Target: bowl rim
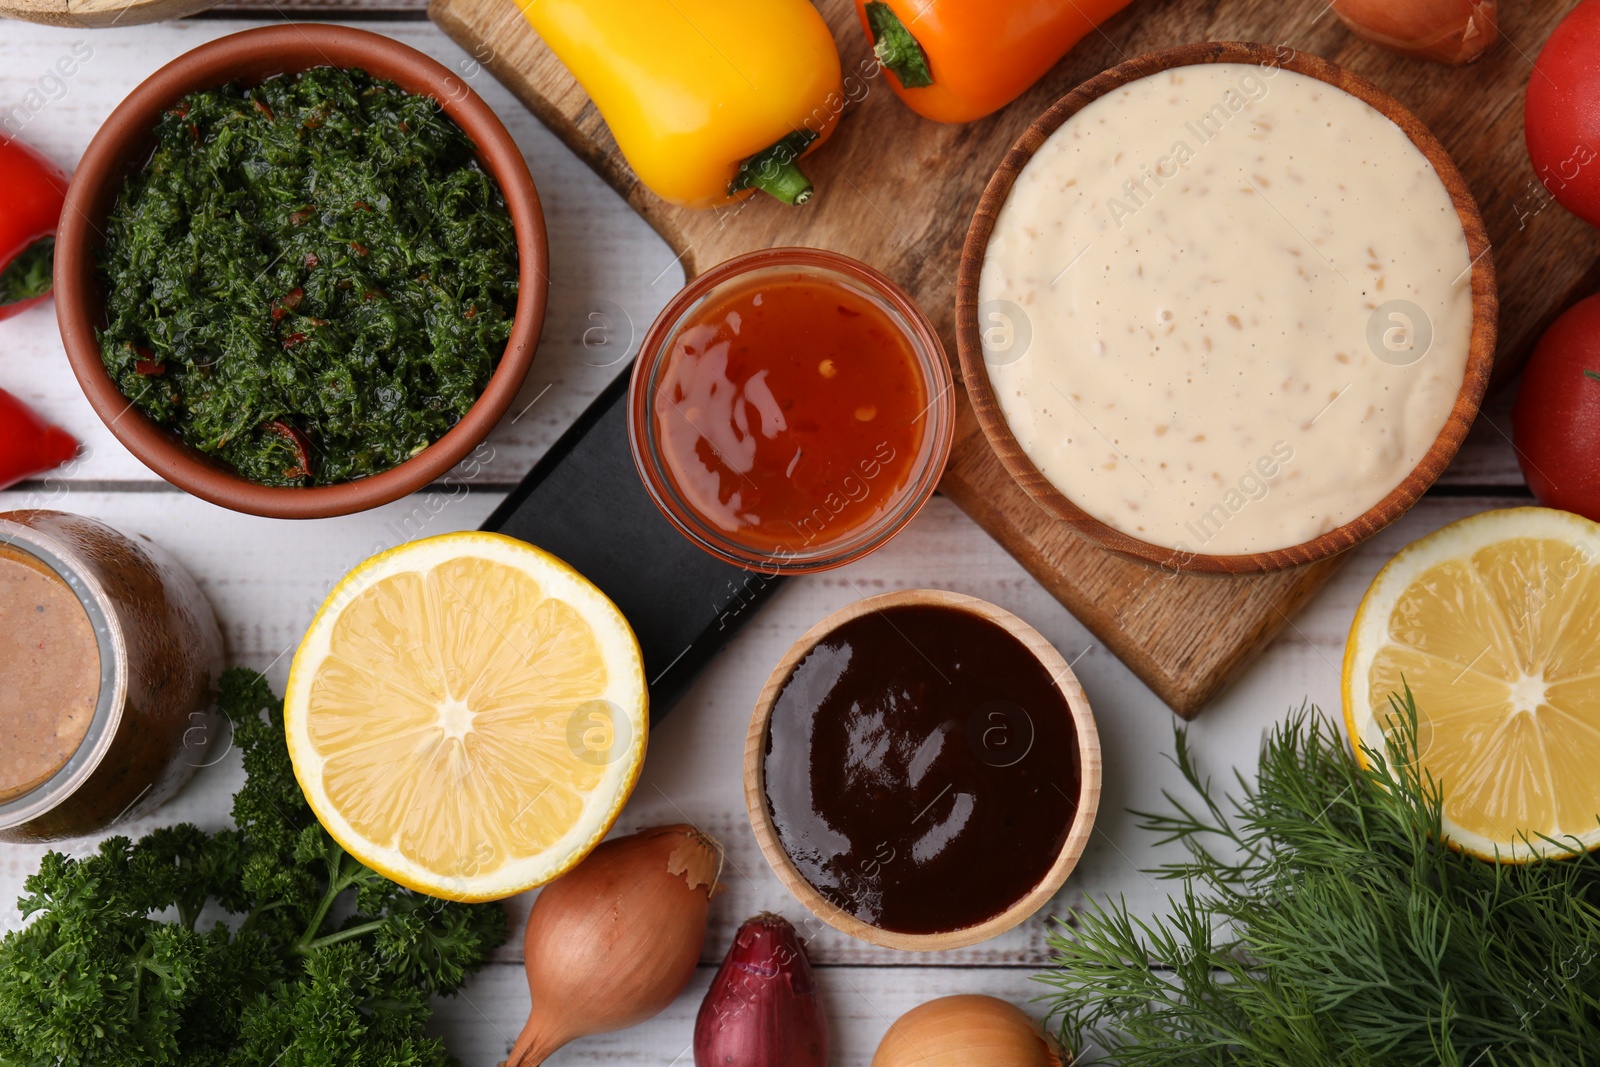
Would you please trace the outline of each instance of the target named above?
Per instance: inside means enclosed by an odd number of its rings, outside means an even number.
[[[647,332],[631,372],[627,405],[630,450],[640,478],[653,502],[676,530],[702,550],[730,564],[767,575],[816,573],[843,566],[878,550],[900,533],[916,516],[936,492],[954,443],[956,417],[953,374],[948,356],[937,330],[912,295],[868,263],[835,251],[818,248],[787,246],[753,250],[728,259],[694,277],[662,309]],[[656,448],[650,390],[683,321],[712,291],[758,273],[789,269],[841,276],[872,292],[903,325],[931,396],[923,412],[929,423],[920,463],[912,468],[904,500],[879,522],[861,528],[839,548],[806,554],[757,550],[715,533],[677,494]]]
[[[744,760],[744,793],[750,824],[766,862],[791,894],[814,916],[843,933],[873,945],[907,951],[936,951],[977,945],[1019,925],[1044,907],[1058,892],[1081,858],[1097,819],[1102,781],[1102,753],[1095,717],[1079,680],[1058,650],[1026,621],[993,603],[966,594],[936,589],[903,589],[880,594],[844,606],[809,628],[789,649],[772,670],[756,702],[747,733]],[[779,839],[766,800],[764,765],[767,736],[779,693],[801,660],[827,635],[845,623],[880,610],[904,606],[938,606],[962,611],[998,625],[1022,643],[1050,674],[1072,714],[1080,776],[1076,811],[1067,837],[1050,870],[1034,888],[1002,912],[981,923],[951,931],[923,934],[890,931],[864,922],[832,903],[799,872]]]
[[[277,518],[321,518],[354,513],[394,501],[441,478],[484,440],[513,402],[531,366],[547,309],[549,269],[548,235],[540,201],[522,153],[492,109],[447,67],[405,43],[367,30],[321,23],[290,23],[244,30],[204,43],[166,63],[138,85],[108,116],[87,148],[69,186],[57,236],[54,282],[58,323],[68,360],[88,401],[114,436],[154,473],[198,498],[244,513]],[[502,190],[517,238],[519,289],[511,336],[487,385],[467,413],[452,428],[417,455],[385,471],[349,482],[304,488],[263,486],[241,477],[147,418],[120,392],[103,365],[96,333],[104,307],[94,276],[94,254],[102,234],[99,225],[149,141],[156,117],[188,93],[242,79],[248,81],[326,66],[363,69],[414,94],[432,96],[475,145],[481,163]]]
[[[987,184],[964,241],[956,292],[956,333],[959,360],[968,397],[980,426],[1004,468],[1042,509],[1086,538],[1118,554],[1175,573],[1250,574],[1290,569],[1334,556],[1366,540],[1404,514],[1438,478],[1460,448],[1478,412],[1493,368],[1497,333],[1498,298],[1489,238],[1471,189],[1441,143],[1424,124],[1392,95],[1337,63],[1287,47],[1232,41],[1193,43],[1134,57],[1084,82],[1045,111],[1014,143]],[[1084,511],[1044,476],[1019,445],[998,405],[982,351],[977,312],[979,282],[990,236],[1019,174],[1051,135],[1085,106],[1127,84],[1172,68],[1211,63],[1242,63],[1285,69],[1323,81],[1362,100],[1398,126],[1427,158],[1450,197],[1466,237],[1471,272],[1472,326],[1462,385],[1446,421],[1431,446],[1413,470],[1379,502],[1346,523],[1300,544],[1247,554],[1213,555],[1159,546],[1123,532]]]

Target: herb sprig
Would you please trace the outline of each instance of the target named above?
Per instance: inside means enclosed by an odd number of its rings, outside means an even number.
[[[1366,769],[1354,758],[1341,727],[1314,708],[1300,708],[1264,740],[1255,787],[1238,777],[1238,796],[1217,800],[1178,730],[1176,760],[1199,804],[1168,796],[1173,812],[1141,815],[1145,828],[1186,847],[1188,858],[1149,873],[1183,883],[1166,917],[1144,922],[1119,901],[1081,909],[1051,939],[1055,968],[1039,978],[1060,991],[1050,997],[1065,1039],[1077,1050],[1092,1040],[1104,1050],[1101,1062],[1127,1067],[1444,1065],[1448,1067],[1563,1067],[1600,1063],[1600,863],[1592,854],[1515,866],[1485,862],[1441,845],[1441,787],[1419,766],[1415,703],[1407,691],[1384,752],[1365,749]]]
[[[84,859],[49,852],[18,905],[32,923],[0,941],[0,1063],[9,1067],[153,1067],[171,1064],[186,1067],[442,1067],[453,1062],[438,1039],[425,1034],[430,994],[453,994],[507,936],[504,914],[498,906],[453,904],[409,892],[361,865],[341,849],[316,822],[296,783],[287,753],[281,707],[260,675],[232,669],[221,680],[219,706],[232,721],[248,778],[232,804],[237,829],[210,834],[188,824],[158,830],[136,843],[114,836]],[[220,909],[234,918],[201,924]]]

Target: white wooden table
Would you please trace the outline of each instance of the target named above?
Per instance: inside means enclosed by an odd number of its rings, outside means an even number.
[[[654,736],[642,781],[619,824],[619,833],[662,822],[693,821],[727,846],[729,891],[717,900],[702,965],[691,988],[661,1017],[634,1030],[575,1042],[550,1063],[687,1064],[694,1013],[738,922],[761,909],[783,912],[808,935],[834,1027],[834,1065],[864,1067],[891,1019],[928,998],[958,992],[989,992],[1025,1005],[1044,990],[1031,980],[1048,956],[1044,915],[987,944],[936,956],[901,954],[857,943],[809,919],[767,868],[747,824],[740,769],[748,715],[767,672],[793,640],[825,614],[865,594],[903,587],[946,587],[995,601],[1031,622],[1073,662],[1096,711],[1106,761],[1102,816],[1078,869],[1049,911],[1061,911],[1089,897],[1125,897],[1141,913],[1160,910],[1169,889],[1140,872],[1162,859],[1126,809],[1160,807],[1162,789],[1182,786],[1170,762],[1174,716],[962,512],[940,497],[888,548],[842,571],[790,582],[717,660]],[[422,16],[416,0],[375,0],[389,9],[351,12],[358,0],[300,0],[399,38],[459,70],[500,115],[527,157],[549,221],[554,283],[549,316],[531,376],[465,494],[421,494],[363,515],[301,523],[247,517],[195,500],[155,477],[114,440],[85,402],[67,365],[49,305],[0,324],[0,383],[85,442],[85,454],[62,473],[0,493],[0,511],[42,505],[94,516],[124,530],[146,533],[177,556],[196,575],[222,622],[231,662],[262,670],[281,690],[291,654],[324,595],[347,570],[373,552],[415,537],[476,527],[617,370],[625,337],[597,350],[582,343],[593,312],[626,312],[636,339],[684,279],[665,243],[506,92]],[[1375,571],[1404,544],[1454,519],[1485,509],[1529,502],[1509,446],[1509,397],[1493,401],[1454,468],[1408,517],[1362,548],[1237,685],[1190,728],[1196,752],[1220,782],[1235,764],[1252,770],[1261,732],[1305,699],[1337,713],[1341,651],[1352,612]],[[165,25],[79,32],[0,21],[0,119],[69,170],[111,108],[157,66],[204,41],[281,15],[272,0],[249,0],[256,6]],[[440,1003],[438,1029],[465,1065],[486,1067],[502,1059],[528,1011],[519,920],[512,939],[460,997]],[[242,773],[236,753],[200,773],[178,798],[149,818],[116,829],[134,836],[181,819],[220,828]],[[20,923],[13,903],[44,849],[0,845],[0,925]],[[93,50],[66,79],[55,66],[79,41]],[[511,903],[515,919],[525,917],[529,900]],[[94,846],[86,839],[63,847],[78,854]]]

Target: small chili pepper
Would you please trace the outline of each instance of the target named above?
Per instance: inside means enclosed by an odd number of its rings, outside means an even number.
[[[303,300],[304,294],[303,288],[296,287],[283,296],[274,301],[271,307],[271,314],[274,321],[279,321],[287,314],[295,310]]]
[[[265,424],[264,428],[283,439],[293,450],[296,456],[296,465],[283,472],[286,478],[307,477],[310,473],[310,442],[302,432],[280,420],[273,420]]]
[[[51,290],[55,234],[70,178],[36,150],[20,141],[0,135],[0,214],[0,320],[6,319],[43,300]]]
[[[540,0],[522,5],[524,16],[590,95],[629,164],[644,185],[669,202],[699,208],[725,204],[758,188],[791,205],[809,201],[814,187],[795,163],[831,136],[845,102],[838,51],[825,21],[808,0]]]
[[[1081,39],[1129,4],[1130,0],[1012,0],[1000,5],[991,0],[857,0],[858,13],[880,62],[891,73],[890,86],[911,109],[935,122],[968,123],[998,110],[1022,94],[1054,66]]]
[[[63,429],[48,423],[11,393],[0,388],[0,490],[28,478],[55,468],[73,457],[78,450],[78,442]]]

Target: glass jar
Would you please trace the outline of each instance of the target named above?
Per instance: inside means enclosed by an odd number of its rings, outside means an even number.
[[[936,331],[912,298],[880,272],[850,257],[820,249],[778,248],[748,253],[722,263],[690,282],[659,315],[644,340],[632,374],[629,399],[630,440],[635,464],[652,499],[676,529],[699,547],[722,560],[763,573],[800,574],[836,568],[873,552],[902,530],[935,491],[952,447],[955,418],[952,373]]]
[[[0,841],[45,841],[91,834],[146,813],[173,795],[197,768],[216,761],[221,722],[212,708],[213,688],[222,667],[223,641],[211,608],[191,576],[146,537],[130,538],[95,520],[54,510],[0,512]]]

